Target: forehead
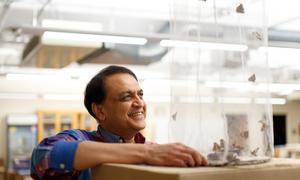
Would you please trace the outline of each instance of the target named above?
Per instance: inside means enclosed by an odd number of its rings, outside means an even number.
[[[106,77],[105,82],[106,89],[108,94],[111,93],[117,93],[130,90],[131,91],[136,91],[141,89],[138,82],[137,81],[132,75],[125,73],[120,73],[116,74]]]

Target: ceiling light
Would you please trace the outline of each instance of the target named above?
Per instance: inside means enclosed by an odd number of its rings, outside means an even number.
[[[266,84],[260,83],[262,84],[259,84],[255,87],[256,91],[264,92],[265,90],[265,93],[268,89],[272,92],[283,93],[289,92],[292,92],[296,90],[300,90],[300,84],[299,84],[277,83]]]
[[[198,97],[194,96],[184,96],[179,98],[179,102],[186,103],[207,103],[209,104],[214,102],[214,98],[212,97],[202,96]],[[176,97],[175,99],[177,99]]]
[[[277,105],[281,105],[286,104],[286,99],[282,98],[271,98],[270,101],[271,104]],[[256,98],[255,101],[255,103],[260,104],[267,104],[268,100],[269,99],[263,98]]]
[[[44,80],[51,81],[60,81],[71,80],[73,79],[69,76],[65,75],[45,74],[32,74],[14,73],[9,73],[7,74],[6,75],[6,79],[13,80],[19,80],[38,81],[46,81]]]
[[[62,30],[75,30],[79,31],[96,32],[100,33],[99,32],[103,31],[103,25],[99,23],[90,22],[74,21],[65,20],[55,19],[43,19],[42,22],[42,27],[48,28],[52,28]]]
[[[261,46],[263,47],[259,47],[258,50],[262,52],[281,53],[286,53],[284,54],[289,53],[287,54],[292,53],[300,53],[300,48],[295,48],[279,47],[271,47]]]
[[[216,50],[233,51],[246,51],[248,48],[248,46],[244,45],[233,44],[219,43],[204,42],[190,41],[169,40],[168,40],[161,40],[160,43],[161,46],[166,47],[174,47],[191,48],[195,48],[212,50]]]
[[[6,48],[2,47],[4,48],[0,48],[0,56],[17,56],[18,55],[18,51],[16,49],[12,48]]]
[[[264,83],[250,84],[247,82],[239,82],[219,81],[221,82],[215,81],[208,81],[203,84],[207,87],[214,88],[220,88],[233,89],[245,91],[265,92],[269,92],[267,91],[278,93],[283,93],[292,92],[295,90],[300,90],[300,84],[294,84],[272,83],[268,84]]]
[[[11,114],[7,116],[7,124],[10,125],[36,125],[38,120],[37,115],[35,114]]]
[[[278,68],[282,67],[287,66],[291,68],[295,68],[300,67],[298,61],[300,54],[300,48],[294,48],[276,47],[260,47],[258,50],[259,52],[268,54],[269,66],[272,68]]]
[[[48,100],[60,100],[75,101],[82,101],[83,99],[83,95],[81,94],[44,94],[43,97],[43,99]]]
[[[0,99],[7,99],[12,100],[10,99],[21,100],[19,99],[26,100],[34,100],[38,99],[38,95],[37,94],[27,93],[0,93]]]
[[[206,87],[219,88],[238,89],[244,90],[246,89],[250,89],[251,85],[249,83],[245,82],[238,82],[222,81],[206,81],[204,84]]]
[[[146,95],[144,98],[146,102],[170,102],[171,97],[169,96],[160,96]]]
[[[250,104],[251,100],[250,98],[240,97],[222,97],[218,99],[219,103],[230,104]]]
[[[139,45],[143,45],[147,43],[147,39],[145,38],[144,38],[122,36],[99,35],[93,34],[71,33],[45,31],[42,37],[42,43],[45,44],[57,44],[68,43],[68,42],[76,44],[80,44],[81,46],[100,47],[101,47],[103,41],[104,42],[111,43],[124,44]]]

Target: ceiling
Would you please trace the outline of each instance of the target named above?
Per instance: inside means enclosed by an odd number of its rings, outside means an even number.
[[[55,73],[60,73],[75,70],[73,74],[86,72],[88,75],[90,67],[96,70],[99,64],[128,64],[132,66],[141,65],[145,74],[149,73],[151,77],[167,76],[164,71],[169,49],[158,45],[161,40],[170,38],[170,21],[172,3],[177,3],[177,7],[185,7],[186,2],[178,0],[173,1],[167,0],[73,0],[1,0],[0,33],[0,71],[2,75],[12,72],[17,73],[29,73],[35,71],[41,72],[55,67]],[[231,27],[235,25],[233,20],[235,16],[232,12],[232,4],[244,3],[246,12],[248,9],[252,15],[264,12],[260,8],[264,7],[268,15],[268,21],[257,22],[257,18],[250,18],[241,24],[249,27],[262,22],[262,26],[266,25],[268,30],[268,46],[291,48],[293,49],[276,49],[268,53],[273,83],[285,83],[300,84],[300,63],[298,63],[300,56],[300,13],[298,9],[300,2],[291,0],[281,1],[266,0],[262,7],[263,0],[254,0],[250,2],[245,0],[192,0],[188,3],[200,3],[202,22],[205,26],[205,33],[211,33],[210,28],[215,28],[215,18],[218,17],[218,22],[222,32],[231,32]],[[87,44],[72,42],[71,47],[69,42],[49,44],[43,43],[42,34],[47,31],[85,33],[96,35],[107,35],[142,38],[147,38],[148,42],[144,45],[128,45],[111,43]],[[294,99],[298,99],[297,93],[299,89],[285,93]],[[181,28],[193,33],[194,26],[185,26]],[[234,60],[223,65],[230,68],[236,65]],[[227,56],[235,57],[234,53]],[[212,10],[217,6],[217,11]],[[51,53],[51,59],[48,58]]]

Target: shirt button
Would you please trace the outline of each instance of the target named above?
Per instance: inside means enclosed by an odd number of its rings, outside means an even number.
[[[61,163],[60,166],[61,169],[64,169],[65,168],[65,164]]]

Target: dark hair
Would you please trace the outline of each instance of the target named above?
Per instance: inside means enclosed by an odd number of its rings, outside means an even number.
[[[106,77],[116,74],[123,73],[129,74],[132,75],[137,81],[137,78],[135,74],[129,69],[121,66],[112,65],[103,69],[93,77],[87,85],[85,91],[84,104],[90,114],[91,115],[96,119],[97,119],[96,115],[93,113],[92,108],[92,103],[96,103],[99,104],[103,103],[106,98],[107,92],[106,93],[105,81]]]

